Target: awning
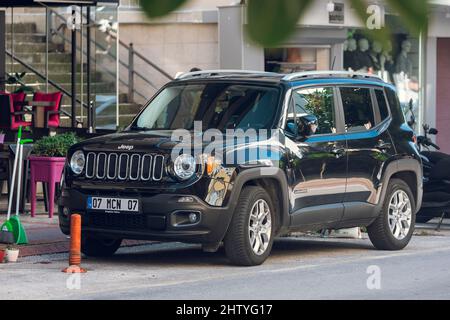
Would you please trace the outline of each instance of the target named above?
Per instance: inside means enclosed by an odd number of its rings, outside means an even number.
[[[97,5],[97,3],[112,3],[118,4],[120,0],[0,0],[0,7],[25,7],[40,6],[43,4],[50,6],[57,6],[78,5]]]

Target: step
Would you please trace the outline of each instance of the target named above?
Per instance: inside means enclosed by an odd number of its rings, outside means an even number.
[[[126,116],[133,117],[140,111],[141,105],[136,104],[120,103],[119,104],[119,116]],[[71,105],[69,104],[62,104],[61,109],[69,113],[71,113]],[[81,109],[80,104],[77,104],[77,108],[76,112],[77,116],[81,115]],[[86,108],[83,112],[83,114],[86,114]],[[114,113],[115,115],[115,111],[113,111]]]
[[[48,67],[49,73],[62,73],[66,72],[70,73],[71,71],[71,62],[59,62],[49,61],[49,63]],[[12,72],[13,69],[14,71],[15,72],[26,71],[28,72],[29,70],[17,62],[11,63],[11,59],[7,58],[6,68],[7,72]],[[31,66],[39,71],[40,71],[44,72],[45,68],[45,63],[32,63]],[[81,64],[77,64],[77,71],[81,71]]]
[[[46,43],[46,36],[45,34],[37,33],[19,33],[15,32],[14,37],[14,41],[21,42]],[[6,40],[8,44],[9,44],[12,38],[12,34],[7,32],[6,36]],[[7,46],[7,48],[11,48],[9,47]]]
[[[37,27],[36,23],[32,22],[28,22],[24,23],[14,23],[13,28],[12,30],[12,24],[6,24],[6,30],[10,32],[13,30],[14,32],[14,34],[19,33],[25,33],[32,34],[37,33]]]
[[[44,43],[30,42],[16,42],[15,40],[14,45],[14,52],[27,53],[46,53],[47,51],[47,46],[45,42]],[[58,50],[62,46],[54,43],[49,43],[48,46],[48,52],[54,52]],[[10,43],[7,43],[6,47],[9,51],[11,47]]]
[[[70,83],[72,76],[70,72],[63,73],[49,72],[49,80],[53,81],[57,83]],[[25,83],[46,83],[39,75],[32,73],[27,72],[23,79]],[[101,82],[102,74],[99,72],[91,72],[91,82]],[[76,81],[81,83],[81,73],[78,72],[76,75]],[[86,75],[87,74],[83,73],[84,82],[86,82]]]
[[[111,125],[111,123],[115,123],[115,115],[98,115],[96,119],[96,123],[98,126]],[[124,127],[129,125],[136,115],[132,114],[125,114],[119,116],[119,127]],[[61,126],[66,127],[70,127],[71,125],[71,118],[67,116],[62,116],[61,119]],[[78,113],[77,120],[83,122],[83,127],[86,127],[87,121],[87,117],[86,113],[82,118]]]
[[[95,82],[91,84],[91,92],[115,92],[115,84],[107,82]],[[45,91],[45,83],[27,83],[27,86],[31,87],[35,91]],[[71,83],[59,83],[57,84],[71,93]],[[6,84],[5,86],[7,91],[13,92],[17,89],[17,85]],[[75,89],[76,93],[80,93],[82,85],[77,84]],[[83,83],[83,91],[86,92],[87,85]]]
[[[44,65],[46,57],[46,53],[41,53],[19,52],[15,52],[15,56],[16,56],[25,62],[32,65],[36,63],[40,63]],[[48,52],[48,58],[49,64],[57,62],[58,63],[64,62],[66,63],[70,63],[71,61],[71,55],[70,53],[58,52],[59,53],[54,52],[50,52],[49,54]]]

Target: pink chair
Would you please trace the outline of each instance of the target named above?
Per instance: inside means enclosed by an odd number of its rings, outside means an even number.
[[[26,127],[32,126],[32,122],[28,122],[23,120],[23,116],[28,113],[29,115],[34,113],[29,111],[24,111],[23,107],[26,94],[24,93],[10,93],[0,92],[0,128],[14,130],[18,130],[19,126]]]
[[[61,113],[60,106],[61,106],[62,94],[61,92],[47,93],[40,92],[36,92],[33,97],[33,101],[37,101],[54,102],[53,106],[45,107],[45,123],[44,127],[46,128],[53,127],[57,128],[60,124],[60,117]]]

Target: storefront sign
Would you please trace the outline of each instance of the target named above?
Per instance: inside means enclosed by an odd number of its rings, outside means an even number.
[[[329,13],[329,23],[332,24],[344,24],[345,19],[344,21],[345,16],[344,11],[344,3],[334,3],[334,11],[330,12]]]

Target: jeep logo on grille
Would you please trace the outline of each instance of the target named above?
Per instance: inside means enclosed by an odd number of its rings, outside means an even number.
[[[134,149],[134,146],[132,145],[125,145],[121,144],[123,145],[118,146],[118,150],[125,150],[129,151]]]

